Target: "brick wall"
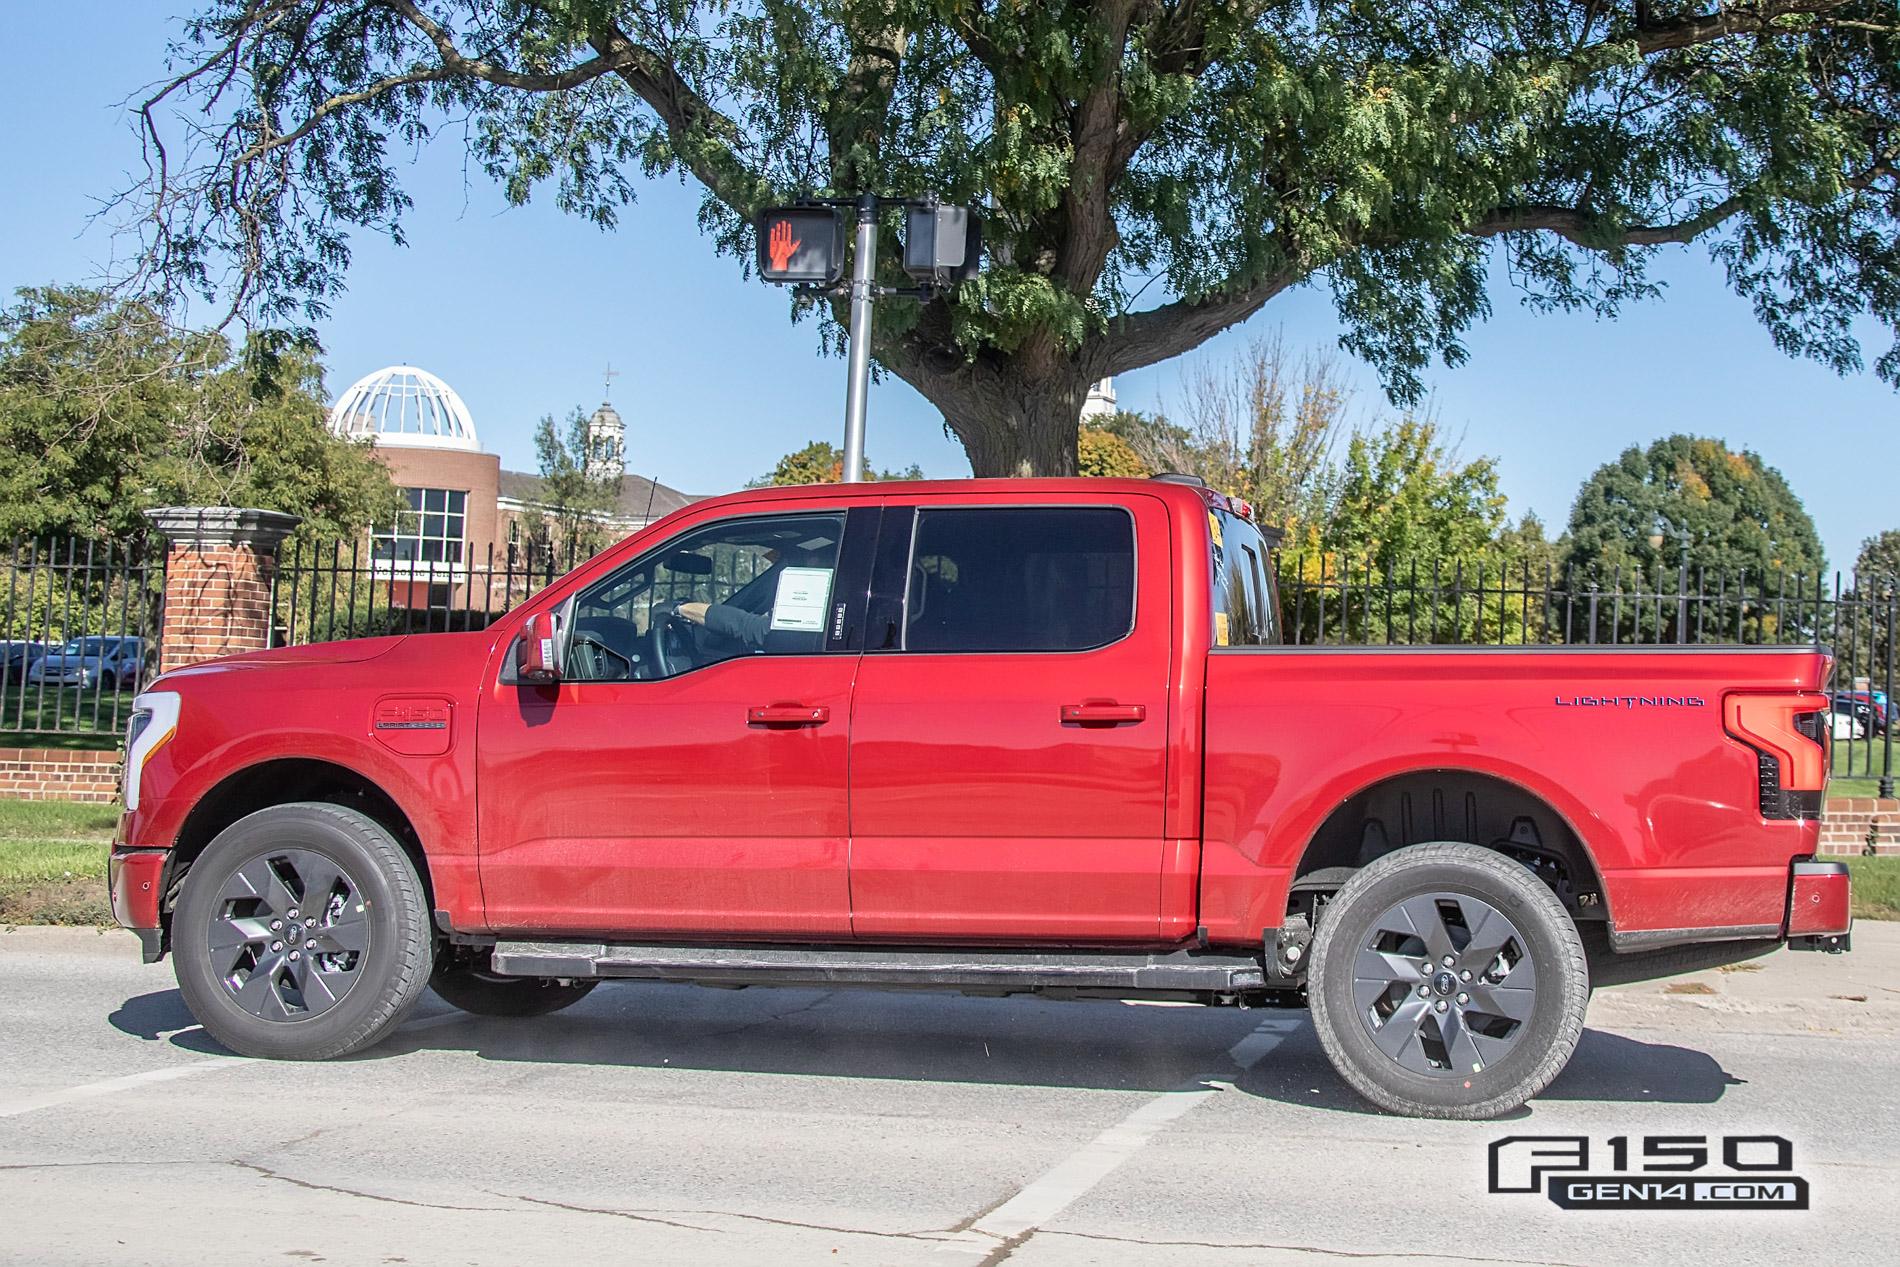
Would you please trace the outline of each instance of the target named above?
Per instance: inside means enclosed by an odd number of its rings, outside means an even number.
[[[272,623],[271,596],[279,546],[300,521],[297,516],[257,509],[204,507],[164,507],[143,512],[168,542],[163,615],[160,638],[160,669],[164,671],[227,655],[268,647]]]
[[[1821,846],[1818,852],[1823,856],[1850,856],[1864,853],[1867,845],[1870,825],[1874,830],[1877,854],[1884,856],[1900,856],[1900,799],[1836,798],[1826,802]]]
[[[116,751],[0,748],[0,798],[35,800],[60,800],[108,804],[116,799],[120,760]]]
[[[160,661],[163,671],[235,653],[261,649],[268,645],[271,619],[271,583],[276,561],[273,553],[256,554],[248,545],[217,544],[198,547],[173,545],[167,565],[165,615],[162,626]]]

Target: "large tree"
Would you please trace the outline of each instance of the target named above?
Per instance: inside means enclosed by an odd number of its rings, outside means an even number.
[[[1655,291],[1647,269],[1661,248],[1699,242],[1784,349],[1848,371],[1862,365],[1852,322],[1865,313],[1900,331],[1900,30],[1894,0],[1236,0],[210,0],[174,47],[169,80],[141,107],[150,177],[133,190],[154,271],[274,319],[315,320],[344,281],[352,229],[402,236],[401,159],[439,133],[470,151],[515,203],[546,184],[560,207],[612,227],[642,177],[681,173],[704,188],[701,222],[719,249],[746,258],[754,209],[801,193],[933,193],[986,208],[992,252],[982,277],[924,306],[886,305],[874,340],[877,359],[939,407],[980,475],[1074,471],[1079,410],[1090,382],[1178,356],[1308,280],[1330,287],[1351,349],[1376,365],[1396,400],[1414,401],[1431,360],[1463,361],[1462,333],[1489,311],[1491,263],[1500,257],[1532,306],[1612,312]],[[1878,357],[1879,374],[1900,385],[1899,346]]]
[[[1733,451],[1718,439],[1672,434],[1641,450],[1633,447],[1592,474],[1581,486],[1569,520],[1567,562],[1604,586],[1616,578],[1626,588],[1653,581],[1660,569],[1672,590],[1686,559],[1692,592],[1701,572],[1711,593],[1720,583],[1734,588],[1745,575],[1750,589],[1774,592],[1782,577],[1803,578],[1810,587],[1825,565],[1824,551],[1813,521],[1780,472],[1751,451]]]
[[[96,291],[74,287],[22,290],[15,306],[0,315],[0,539],[17,535],[125,539],[145,532],[141,510],[169,503],[254,506],[302,515],[307,537],[327,539],[393,520],[400,501],[389,474],[368,445],[339,439],[328,427],[316,347],[260,331],[236,349],[222,335],[176,330],[145,304],[118,302]]]

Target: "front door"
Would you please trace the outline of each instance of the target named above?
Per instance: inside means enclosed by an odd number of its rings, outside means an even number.
[[[853,713],[851,894],[854,934],[874,939],[1143,940],[1158,936],[1163,847],[1171,603],[1167,515],[1156,499],[1130,496],[1126,505],[919,506],[910,533],[891,531],[899,509],[888,509]],[[1136,544],[1153,559],[1137,569]]]
[[[613,936],[848,936],[846,784],[850,698],[856,653],[827,652],[827,622],[845,531],[843,512],[730,517],[691,529],[581,590],[564,612],[565,665],[557,688],[495,682],[484,702],[479,725],[480,873],[490,925],[496,929]]]

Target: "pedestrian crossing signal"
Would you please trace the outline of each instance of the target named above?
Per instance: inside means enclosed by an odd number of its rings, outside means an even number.
[[[822,206],[791,206],[766,209],[754,217],[759,276],[770,282],[831,286],[843,276],[845,253],[845,224],[841,209]]]

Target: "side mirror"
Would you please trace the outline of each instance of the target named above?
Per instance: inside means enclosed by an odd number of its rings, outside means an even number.
[[[518,681],[528,684],[555,684],[562,679],[562,648],[554,613],[545,611],[532,615],[524,625],[515,645],[515,668]]]

